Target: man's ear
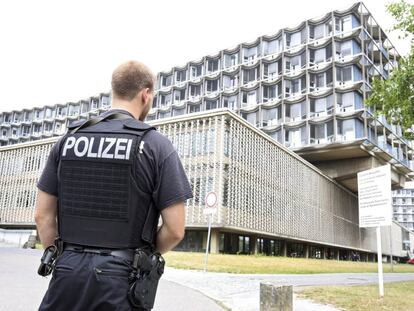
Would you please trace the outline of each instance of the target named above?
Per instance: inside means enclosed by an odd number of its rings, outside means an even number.
[[[140,98],[143,104],[146,104],[148,100],[148,99],[150,96],[150,92],[151,92],[149,88],[146,88],[141,91]]]

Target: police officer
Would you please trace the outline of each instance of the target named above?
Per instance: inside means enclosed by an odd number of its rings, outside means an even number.
[[[112,109],[93,119],[76,123],[68,127],[68,132],[52,148],[45,168],[38,183],[38,194],[35,217],[40,240],[45,248],[54,243],[55,238],[59,236],[63,244],[63,250],[57,260],[50,284],[39,310],[135,310],[127,298],[133,250],[139,248],[153,248],[162,254],[176,246],[183,239],[185,217],[184,202],[192,196],[191,188],[177,153],[168,139],[143,122],[153,102],[154,76],[144,64],[130,60],[116,68],[112,76]],[[161,215],[162,225],[157,232],[157,225]]]

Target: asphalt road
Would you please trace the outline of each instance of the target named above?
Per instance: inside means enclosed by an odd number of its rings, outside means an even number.
[[[22,311],[37,310],[40,303],[46,290],[50,279],[41,277],[37,273],[37,269],[42,252],[38,250],[0,247],[0,311]],[[161,278],[157,295],[155,306],[153,310],[168,311],[196,310],[205,311],[222,311],[223,309],[212,300],[196,290],[187,287]],[[188,306],[192,306],[189,310]]]

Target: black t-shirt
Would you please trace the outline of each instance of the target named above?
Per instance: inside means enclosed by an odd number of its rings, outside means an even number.
[[[142,153],[135,154],[136,168],[135,175],[138,187],[147,195],[152,196],[154,204],[159,211],[176,203],[184,201],[192,197],[192,190],[178,155],[170,140],[157,131],[151,130],[143,137],[143,143]],[[37,185],[39,189],[52,195],[59,196],[58,189],[58,176],[59,152],[62,139],[60,139],[53,147],[49,155],[46,165]],[[115,110],[118,112],[128,114],[125,110]]]

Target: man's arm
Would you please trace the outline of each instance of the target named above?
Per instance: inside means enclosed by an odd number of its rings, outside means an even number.
[[[58,233],[57,230],[57,197],[47,193],[39,189],[37,198],[35,216],[35,220],[40,239],[43,246],[45,248],[53,244],[56,237]]]
[[[157,234],[156,243],[156,250],[162,254],[166,253],[172,249],[184,238],[185,228],[185,211],[184,202],[180,202],[170,206],[166,208],[161,211],[161,215],[163,223]]]

